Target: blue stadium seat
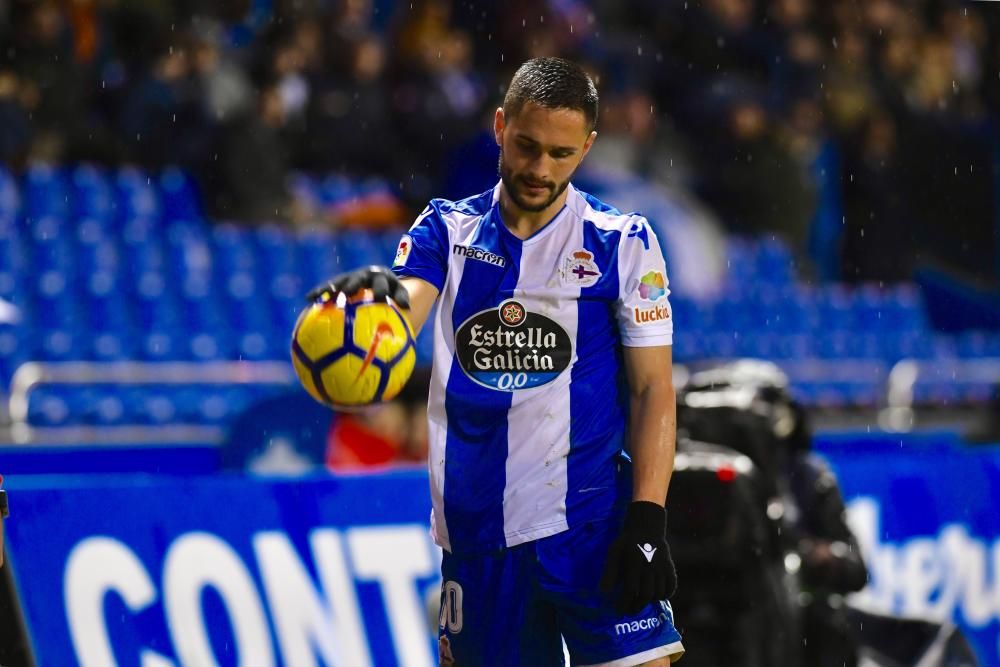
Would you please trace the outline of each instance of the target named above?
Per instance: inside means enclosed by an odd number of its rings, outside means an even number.
[[[214,361],[235,358],[235,352],[231,335],[201,331],[191,335],[188,342],[191,358],[197,361]]]
[[[161,173],[159,179],[163,210],[163,216],[166,221],[188,221],[201,219],[201,208],[199,204],[199,198],[198,187],[191,175],[176,167],[166,167]]]
[[[121,391],[115,387],[103,387],[89,395],[89,400],[84,409],[83,422],[99,426],[112,426],[134,422],[135,415],[130,413],[129,409],[132,405],[123,400]]]
[[[338,247],[341,265],[352,269],[369,264],[390,264],[394,256],[395,246],[390,253],[385,253],[376,238],[369,231],[357,229],[346,229],[339,232],[338,239]]]
[[[791,284],[794,280],[795,272],[795,260],[789,247],[780,239],[773,237],[759,240],[755,248],[754,281],[779,285]]]
[[[303,299],[307,291],[313,287],[315,283],[307,283],[299,273],[280,273],[272,276],[268,289],[273,302],[280,307],[284,307],[290,304],[300,309],[304,303]]]
[[[299,271],[298,243],[292,231],[286,227],[277,225],[265,225],[258,228],[253,232],[258,250],[258,259],[269,275]]]
[[[106,331],[94,335],[90,342],[90,349],[87,358],[102,362],[110,362],[123,361],[135,358],[136,354],[133,336],[126,332],[121,334],[113,331]]]
[[[19,302],[23,302],[26,292],[26,287],[15,271],[5,268],[0,263],[0,298],[15,304]]]
[[[77,359],[81,356],[83,347],[82,334],[70,329],[47,328],[41,331],[39,338],[35,340],[32,349],[34,359],[40,361],[67,361]]]
[[[74,266],[74,248],[71,240],[70,225],[60,219],[49,216],[33,220],[31,228],[31,250],[34,270],[57,269],[67,269]]]
[[[60,219],[65,219],[70,215],[69,194],[64,174],[58,169],[50,166],[36,163],[30,166],[25,173],[23,185],[24,213],[26,217],[32,220],[48,217]]]
[[[5,392],[17,368],[28,359],[28,350],[23,341],[25,329],[7,324],[0,324],[0,392]]]
[[[49,387],[39,387],[30,393],[28,399],[28,409],[27,420],[29,425],[37,427],[57,427],[67,425],[79,415],[81,411],[79,406],[71,402],[65,393]]]
[[[344,270],[349,265],[341,259],[338,238],[329,230],[318,228],[313,228],[303,233],[298,240],[299,250],[302,261],[301,273],[304,280],[308,278],[308,284],[313,285],[331,276]]]
[[[174,422],[178,414],[178,409],[172,396],[172,390],[160,387],[145,388],[139,395],[136,418],[137,423],[155,425],[160,425]]]
[[[2,165],[0,165],[0,221],[9,222],[16,220],[21,210],[21,194],[15,177]]]
[[[71,198],[73,205],[74,216],[79,219],[91,218],[104,222],[110,222],[114,216],[116,203],[113,191],[107,173],[101,168],[88,164],[82,164],[71,169],[69,177]]]
[[[140,348],[141,358],[148,361],[170,361],[187,359],[187,348],[179,341],[180,335],[170,330],[153,330],[143,335]]]
[[[264,360],[287,359],[289,355],[289,339],[280,339],[276,336],[258,331],[248,331],[241,334],[237,341],[237,358],[251,361]]]
[[[990,357],[1000,357],[1000,332],[995,332],[980,330],[971,330],[957,334],[954,341],[956,355],[965,358]]]
[[[120,168],[115,176],[115,189],[121,220],[158,220],[161,216],[161,208],[159,192],[148,174],[132,167]]]
[[[355,196],[356,191],[351,181],[346,177],[339,174],[330,174],[324,178],[317,184],[319,189],[322,203],[326,205],[337,204],[346,201]]]

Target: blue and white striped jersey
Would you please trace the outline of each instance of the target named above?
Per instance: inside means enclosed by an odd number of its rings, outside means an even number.
[[[416,277],[436,285],[440,294],[433,322],[434,352],[429,404],[429,454],[434,536],[440,546],[454,553],[495,549],[535,540],[610,514],[625,488],[619,471],[626,427],[627,397],[621,348],[672,344],[672,323],[663,255],[649,223],[639,215],[622,213],[569,185],[566,206],[545,226],[525,241],[514,236],[501,221],[498,184],[493,190],[461,201],[432,200],[400,243],[393,269],[398,275]]]

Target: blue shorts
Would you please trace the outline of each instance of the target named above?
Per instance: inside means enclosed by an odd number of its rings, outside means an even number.
[[[675,661],[684,651],[668,600],[651,604],[638,614],[626,617],[615,612],[612,599],[598,590],[609,546],[621,530],[619,520],[604,520],[582,525],[558,534],[493,553],[457,556],[444,552],[442,564],[442,586],[439,643],[441,664],[458,667],[481,666],[564,666],[563,639],[569,652],[571,665],[630,666],[668,655]]]

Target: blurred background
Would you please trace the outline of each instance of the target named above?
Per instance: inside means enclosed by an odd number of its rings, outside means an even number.
[[[248,541],[261,530],[284,531],[301,560],[319,556],[307,538],[318,526],[339,525],[426,522],[423,469],[429,336],[419,339],[420,367],[401,399],[365,413],[335,416],[299,391],[289,361],[289,335],[309,287],[346,268],[391,262],[400,235],[431,197],[461,198],[491,188],[498,178],[490,120],[516,67],[530,56],[561,55],[585,64],[602,94],[598,141],[574,180],[578,187],[650,219],[663,246],[673,291],[675,382],[681,389],[704,366],[748,358],[773,362],[814,430],[811,445],[831,462],[868,565],[868,586],[860,597],[879,612],[957,624],[973,640],[983,665],[1000,665],[1000,361],[1000,6],[969,0],[211,0],[0,0],[0,470],[10,491],[8,586],[17,587],[38,663],[136,664],[144,646],[166,664],[236,664],[245,627],[227,616],[227,583],[200,610],[208,653],[183,653],[182,623],[123,594],[134,619],[116,621],[122,599],[107,597],[104,636],[76,629],[70,596],[59,588],[83,542],[111,535],[159,585],[161,563],[191,531],[215,531],[249,567],[246,585],[270,592],[262,555]],[[343,664],[429,664],[393,606],[372,582],[382,579],[354,564],[359,614],[371,643]],[[291,638],[273,599],[265,594],[267,654],[281,664],[312,664]],[[185,488],[183,519],[140,499]],[[420,565],[415,597],[434,599],[434,567]],[[386,488],[389,500],[371,501],[364,483]],[[255,524],[251,497],[272,503]],[[48,631],[74,640],[48,646],[38,638]],[[77,517],[57,540],[51,522]],[[97,561],[79,570],[107,583]]]

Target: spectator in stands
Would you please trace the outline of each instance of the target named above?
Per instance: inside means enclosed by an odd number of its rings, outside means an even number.
[[[33,152],[37,158],[52,162],[60,159],[71,134],[78,131],[81,120],[80,111],[83,106],[85,80],[84,71],[77,61],[73,52],[71,34],[64,14],[56,0],[45,0],[34,3],[26,3],[18,8],[24,13],[16,13],[10,46],[7,57],[13,56],[16,69],[21,81],[21,102],[28,110],[35,130]]]
[[[0,69],[0,161],[8,164],[21,165],[26,158],[32,137],[32,127],[29,113],[22,101],[23,90],[20,79],[12,69]]]
[[[122,109],[120,123],[124,136],[127,154],[131,160],[143,166],[152,167],[171,163],[189,167],[197,166],[209,151],[211,144],[211,130],[199,93],[197,82],[192,76],[192,56],[190,46],[185,37],[165,38],[158,50],[151,69],[128,94]]]
[[[345,77],[328,77],[322,87],[313,98],[309,111],[309,137],[302,149],[302,160],[312,168],[362,175],[391,173],[397,148],[385,80],[386,57],[384,44],[379,36],[371,34],[356,40]]]
[[[4,557],[5,553],[4,548],[4,521],[7,517],[9,512],[8,508],[8,504],[6,491],[0,488],[0,567],[2,567],[4,563]],[[2,484],[3,477],[0,475],[0,484]]]
[[[234,120],[224,129],[217,172],[218,180],[214,183],[212,205],[215,215],[223,219],[245,222],[253,224],[271,221],[301,221],[306,215],[291,197],[286,183],[289,167],[289,151],[282,133],[286,123],[286,106],[279,81],[271,80],[264,83],[257,92],[256,105],[252,112]]]
[[[196,32],[192,40],[191,66],[199,86],[199,96],[203,100],[206,115],[215,123],[221,124],[248,112],[252,106],[254,93],[245,71],[232,59],[227,56],[218,45],[219,36],[212,30],[205,28],[200,32]]]
[[[842,249],[843,263],[842,278],[847,281],[895,281],[907,279],[912,273],[914,258],[913,218],[909,206],[899,160],[896,123],[889,114],[879,110],[868,118],[859,130],[857,141],[848,144],[844,157],[842,188],[844,207],[844,227]]]
[[[358,472],[375,466],[398,465],[425,465],[427,454],[427,430],[426,397],[430,381],[429,372],[425,369],[417,369],[401,393],[395,400],[358,413],[339,413],[332,423],[328,436],[327,466],[335,472]]]
[[[706,199],[721,216],[723,224],[734,233],[753,235],[775,233],[785,238],[796,250],[803,251],[809,228],[816,206],[816,187],[805,167],[792,156],[780,126],[780,119],[770,113],[759,94],[739,92],[732,100],[724,103],[724,129],[710,161],[715,166],[702,191]]]

